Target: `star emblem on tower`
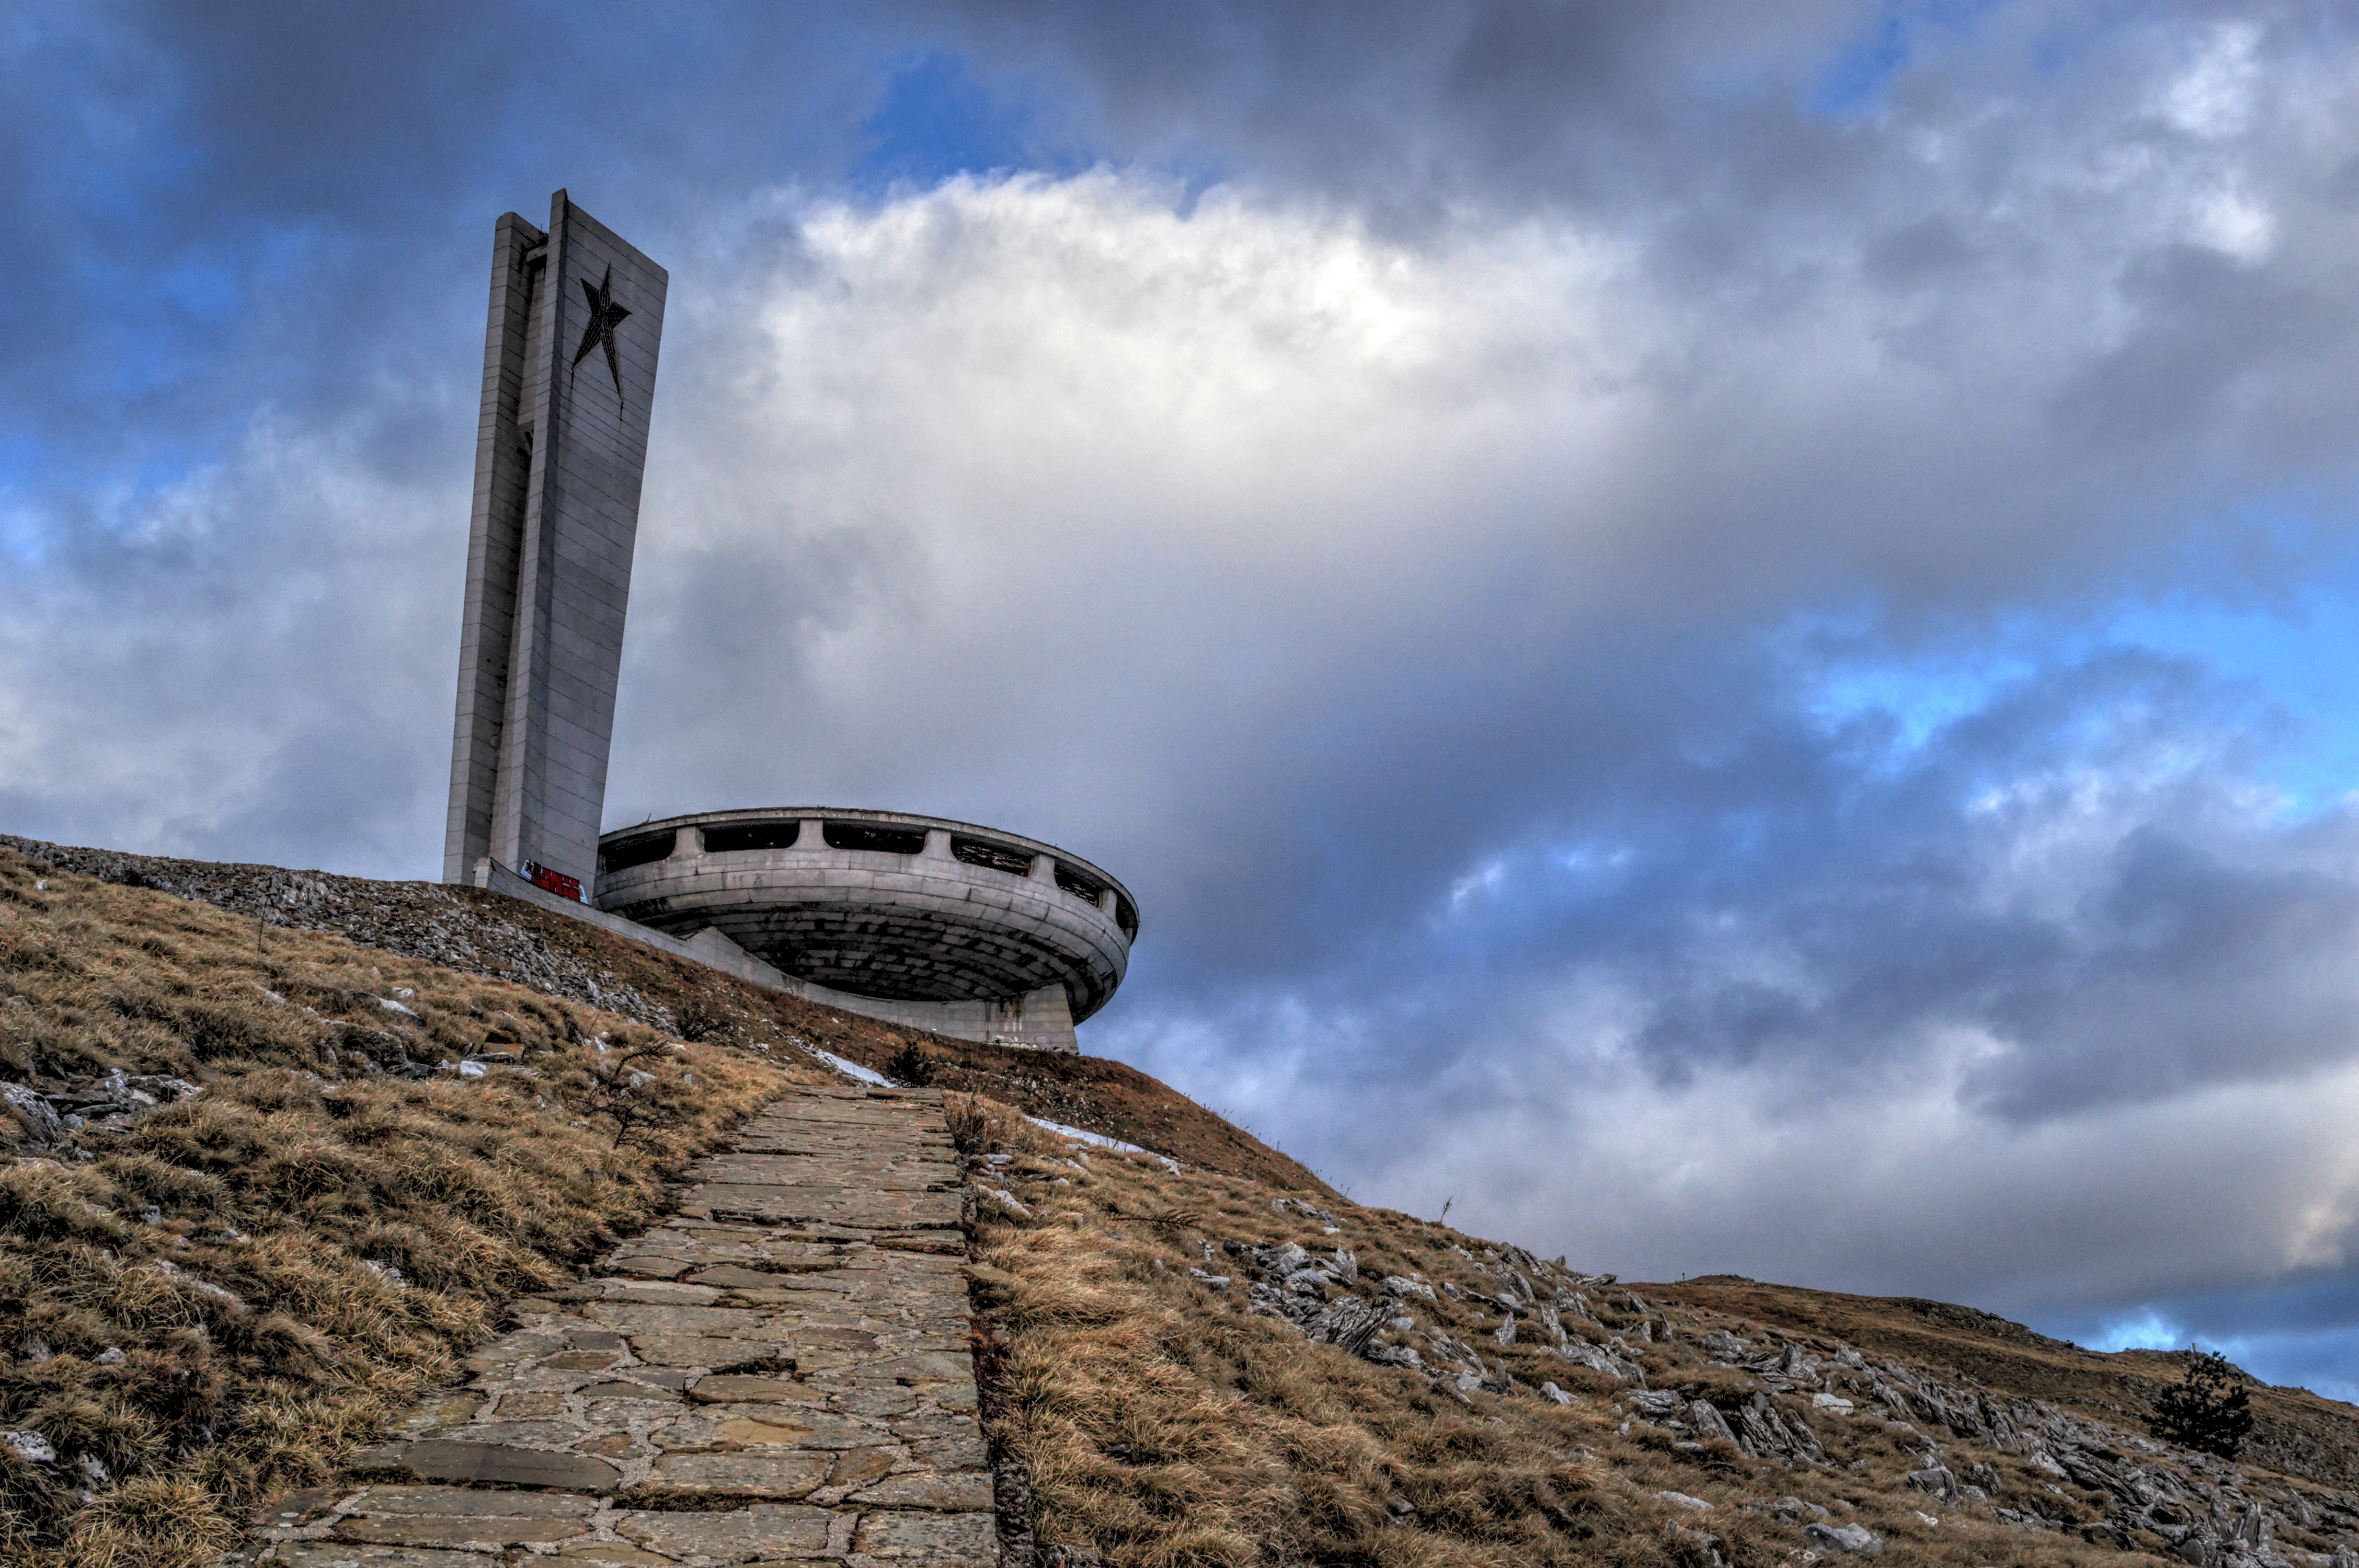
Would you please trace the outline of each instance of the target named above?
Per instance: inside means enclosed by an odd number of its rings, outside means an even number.
[[[632,313],[613,302],[611,265],[607,266],[602,283],[593,286],[585,278],[580,280],[590,308],[590,318],[572,363],[573,372],[594,349],[603,347],[619,399],[624,395],[614,330]]]

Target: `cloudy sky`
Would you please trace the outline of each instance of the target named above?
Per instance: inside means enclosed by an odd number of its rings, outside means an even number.
[[[1350,1192],[1644,1279],[1708,1271],[1973,1302],[2093,1344],[2216,1344],[2267,1377],[2359,1398],[2359,26],[2343,5],[1703,0],[1681,5],[1229,5],[22,6],[0,21],[0,828],[82,843],[411,878],[438,871],[491,226],[562,187],[672,273],[607,817],[806,801],[898,807],[989,822],[1074,848],[1127,881],[1146,922],[1127,987],[1083,1034],[1299,1154]]]

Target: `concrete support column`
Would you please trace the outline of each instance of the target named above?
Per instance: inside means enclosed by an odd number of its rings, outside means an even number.
[[[1053,856],[1042,852],[1035,857],[1028,880],[1047,883],[1051,887],[1055,887],[1057,862]]]
[[[1097,905],[1103,913],[1111,917],[1117,914],[1117,896],[1112,888],[1102,890],[1097,901]]]
[[[823,818],[802,818],[800,822],[800,827],[795,847],[799,850],[819,850],[826,848]]]
[[[937,859],[951,859],[951,832],[945,828],[932,828],[926,831],[924,848],[921,853],[923,857]]]

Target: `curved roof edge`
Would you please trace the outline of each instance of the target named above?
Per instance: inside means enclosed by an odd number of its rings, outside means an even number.
[[[962,831],[1005,841],[1055,857],[1060,862],[1097,877],[1116,890],[1126,900],[1136,922],[1139,903],[1127,885],[1098,865],[1050,843],[995,827],[920,814],[875,809],[812,806],[781,806],[768,807],[723,809],[655,818],[602,833],[598,841],[600,849],[668,829],[737,822],[790,818],[821,818],[864,821]],[[1125,940],[1136,941],[1135,931]]]

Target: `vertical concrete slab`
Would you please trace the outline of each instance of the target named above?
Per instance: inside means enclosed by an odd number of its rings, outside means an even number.
[[[668,274],[557,191],[546,232],[508,213],[496,227],[445,854],[445,881],[470,881],[477,860],[489,858],[578,899],[594,886],[598,838]]]

